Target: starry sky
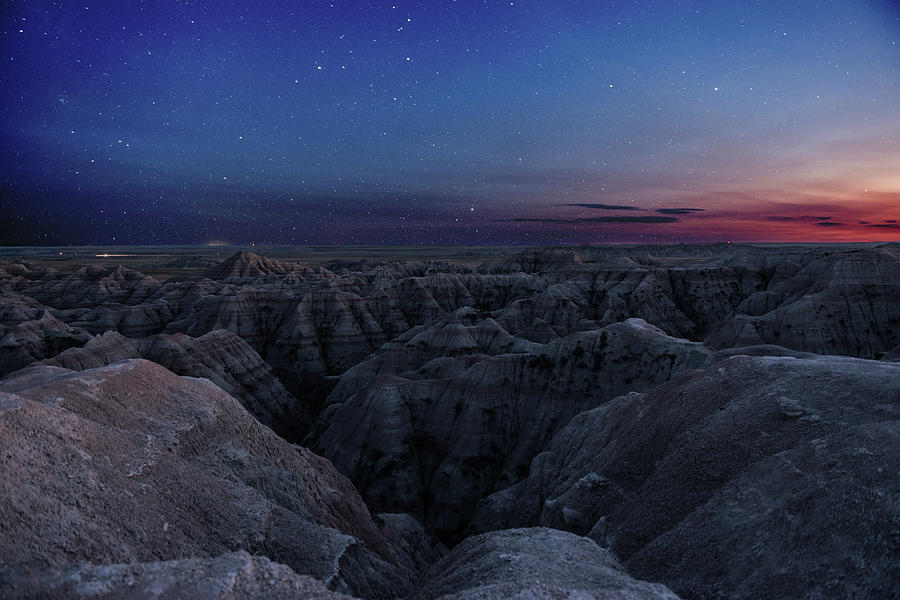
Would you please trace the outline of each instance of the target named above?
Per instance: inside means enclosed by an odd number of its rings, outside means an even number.
[[[0,9],[0,245],[119,244],[541,244],[657,242],[900,240],[900,7],[889,1],[622,2],[509,0],[351,1],[56,1],[5,1]]]

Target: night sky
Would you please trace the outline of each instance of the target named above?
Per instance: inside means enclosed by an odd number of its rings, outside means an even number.
[[[824,1],[688,2],[505,1],[287,2],[80,1],[6,1],[0,9],[0,245],[117,244],[424,244],[428,243],[505,244],[738,241],[900,241],[900,8],[893,2]]]

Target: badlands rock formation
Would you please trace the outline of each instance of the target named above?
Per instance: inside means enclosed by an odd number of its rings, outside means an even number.
[[[126,600],[294,600],[349,600],[349,596],[330,591],[322,582],[307,576],[298,575],[286,566],[240,551],[211,558],[193,558],[160,562],[119,564],[102,566],[86,564],[73,567],[26,574],[9,569],[0,568],[0,586],[4,591],[4,597],[13,600],[27,600],[35,598]]]
[[[4,375],[26,366],[35,361],[84,344],[92,337],[84,331],[61,322],[48,311],[42,310],[39,317],[14,324],[0,326],[0,375]]]
[[[539,524],[587,535],[614,551],[636,575],[665,582],[688,597],[889,597],[900,575],[896,554],[900,513],[900,365],[840,357],[753,357],[736,355],[703,370],[678,376],[651,392],[628,394],[575,417],[533,462],[527,479],[482,501],[476,520],[483,529]]]
[[[161,333],[183,333],[196,338],[217,329],[226,329],[246,340],[269,365],[291,393],[313,396],[312,420],[336,377],[391,340],[419,325],[426,325],[464,306],[487,312],[510,334],[539,343],[638,316],[672,335],[702,342],[709,335],[713,348],[765,343],[814,352],[877,358],[900,344],[900,310],[894,300],[900,290],[900,250],[891,245],[865,249],[767,248],[724,245],[573,248],[530,251],[501,263],[486,265],[477,272],[453,264],[338,263],[315,269],[242,252],[206,271],[206,277],[173,277],[163,282],[129,269],[94,265],[66,272],[31,264],[4,263],[0,271],[0,291],[32,303],[30,310],[45,308],[64,324],[97,335],[112,330],[134,339]],[[0,313],[6,326],[22,323]]]
[[[592,331],[574,334],[543,346],[527,342],[519,352],[486,357],[470,366],[465,359],[459,373],[446,366],[432,379],[433,360],[425,363],[431,352],[450,349],[448,360],[461,348],[477,351],[490,347],[488,340],[503,340],[502,334],[484,336],[485,332],[498,333],[496,323],[450,327],[441,322],[407,341],[400,349],[389,348],[390,361],[376,353],[371,370],[363,363],[356,370],[375,371],[424,363],[423,370],[402,376],[387,374],[368,382],[357,374],[347,373],[363,386],[347,400],[328,409],[310,439],[312,449],[326,457],[353,480],[373,511],[410,512],[441,537],[453,542],[464,532],[478,499],[518,481],[528,472],[528,464],[558,429],[578,413],[601,404],[629,389],[644,389],[664,381],[677,372],[707,365],[712,353],[700,343],[670,337],[638,318]],[[404,360],[397,360],[397,350],[405,350]]]
[[[161,334],[133,341],[111,330],[90,340],[82,348],[71,348],[39,363],[77,370],[99,367],[130,358],[144,358],[162,365],[177,374],[208,379],[235,398],[260,421],[288,440],[297,440],[308,425],[306,414],[300,402],[285,389],[266,362],[241,338],[226,330],[215,330],[196,339],[182,334]]]
[[[347,258],[313,265],[240,252],[220,262],[205,256],[175,258],[151,274],[101,261],[0,260],[0,597],[154,597],[569,598],[795,598],[897,597],[900,478],[900,246],[764,247],[727,245],[547,248],[524,251],[475,268],[451,262],[385,262]]]
[[[79,372],[48,366],[30,368],[4,380],[0,388],[0,517],[5,526],[0,531],[0,552],[6,564],[23,570],[59,568],[82,561],[98,564],[175,560],[186,557],[211,557],[241,549],[259,553],[328,584],[337,590],[388,598],[406,591],[410,576],[398,555],[377,528],[353,486],[320,457],[287,443],[252,418],[237,402],[208,380],[182,378],[147,360],[133,360]]]
[[[468,538],[434,566],[426,576],[426,583],[411,597],[415,600],[472,600],[486,598],[532,598],[543,599],[566,598],[615,598],[625,600],[679,600],[677,596],[664,586],[633,579],[610,552],[598,546],[590,539],[550,529],[537,528],[501,531]]]

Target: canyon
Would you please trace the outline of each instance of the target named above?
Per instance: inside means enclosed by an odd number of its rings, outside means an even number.
[[[0,269],[0,596],[14,598],[636,598],[895,598],[900,580],[900,243],[843,246],[718,244],[554,247],[483,251],[455,249],[369,254],[351,249],[321,259],[290,250],[182,253],[153,260],[84,254],[66,259],[5,249]]]

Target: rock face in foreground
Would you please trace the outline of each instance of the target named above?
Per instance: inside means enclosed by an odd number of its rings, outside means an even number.
[[[585,534],[614,550],[635,576],[665,583],[677,592],[691,598],[886,598],[895,593],[900,571],[897,555],[900,519],[900,364],[837,357],[797,358],[733,356],[703,371],[682,375],[652,391],[626,395],[574,418],[533,462],[526,481],[492,496],[480,505],[476,523],[485,528],[543,524]]]
[[[584,600],[606,599],[635,600],[679,600],[666,586],[633,579],[609,551],[601,548],[590,539],[551,529],[534,528],[495,532],[468,538],[434,566],[425,577],[426,582],[414,596],[413,600],[539,599],[551,600],[569,598]]]
[[[283,386],[266,362],[241,338],[226,330],[216,330],[194,339],[183,334],[163,334],[132,340],[112,331],[93,337],[82,348],[71,348],[41,363],[76,370],[94,368],[133,358],[145,358],[163,366],[179,375],[209,379],[237,400],[261,422],[289,441],[296,441],[308,425],[304,408]]]
[[[369,598],[396,598],[409,593],[418,573],[447,551],[409,515],[379,515],[377,527],[354,488],[327,461],[282,440],[251,417],[236,401],[207,380],[180,377],[151,362],[136,358],[79,372],[47,365],[24,369],[0,383],[0,549],[4,563],[0,569],[3,597],[142,599],[343,598],[335,590]],[[563,532],[537,529],[488,534],[467,541],[421,581],[419,598],[511,597],[522,592],[542,599],[570,592],[586,594],[578,597],[675,598],[664,586],[632,580],[613,556],[588,539]]]
[[[348,596],[329,591],[322,583],[308,576],[300,576],[286,566],[241,551],[212,558],[196,558],[157,562],[107,565],[82,565],[68,569],[29,574],[23,574],[0,568],[0,587],[8,600],[44,599],[101,600],[297,600],[349,600]]]
[[[0,523],[0,553],[5,563],[21,572],[61,568],[83,561],[99,564],[166,561],[189,557],[209,557],[240,549],[262,554],[334,588],[372,598],[389,598],[405,592],[411,577],[373,521],[352,484],[336,472],[328,461],[286,442],[252,418],[236,400],[206,380],[184,379],[147,360],[130,360],[105,367],[78,372],[47,366],[30,368],[4,380],[0,386]]]
[[[599,547],[590,539],[551,529],[535,528],[496,532],[470,538],[432,568],[411,600],[523,599],[554,600],[559,598],[637,600],[679,600],[666,586],[632,579],[610,552]],[[215,557],[125,564],[84,565],[27,574],[0,566],[0,585],[5,599],[22,600],[34,598],[88,600],[353,600],[348,596],[333,592],[319,581],[296,573],[286,566],[240,551]]]

